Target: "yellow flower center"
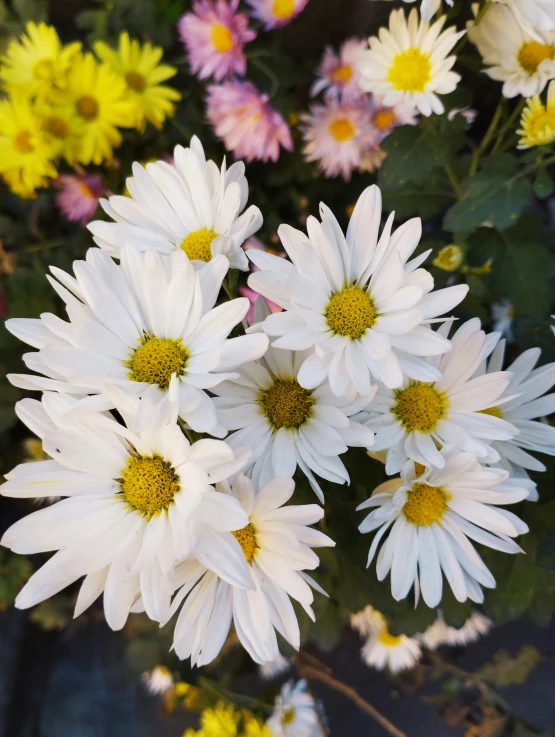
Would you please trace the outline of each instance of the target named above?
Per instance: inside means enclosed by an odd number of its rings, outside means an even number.
[[[541,109],[533,113],[528,119],[525,124],[526,128],[524,132],[527,136],[542,144],[552,143],[555,138],[555,108],[543,108],[543,105]]]
[[[373,123],[380,131],[384,131],[390,128],[394,123],[396,119],[396,115],[392,110],[388,109],[381,109],[376,112],[374,116]]]
[[[184,375],[189,353],[181,341],[168,338],[159,338],[147,335],[139,348],[132,352],[131,357],[124,363],[129,369],[128,377],[133,381],[157,384],[161,390],[167,390],[173,374]]]
[[[62,118],[58,116],[47,116],[42,122],[42,127],[44,131],[59,139],[66,139],[70,131],[68,123]]]
[[[390,634],[390,633],[386,626],[378,635],[377,638],[380,643],[387,647],[393,647],[397,646],[401,642],[402,636],[397,634],[397,636]]]
[[[420,92],[424,91],[431,78],[431,65],[429,55],[417,48],[413,47],[396,54],[393,59],[387,78],[394,88],[401,91],[410,92]]]
[[[454,245],[449,245],[441,249],[432,264],[443,270],[451,272],[459,268],[463,260],[463,253],[461,249]]]
[[[187,235],[183,240],[181,244],[181,248],[186,254],[190,260],[200,260],[208,263],[212,257],[211,242],[219,235],[212,230],[206,228],[202,228]]]
[[[236,539],[241,547],[244,556],[248,563],[251,562],[258,547],[256,540],[256,531],[253,524],[249,523],[243,529],[236,530],[231,533]]]
[[[228,28],[221,24],[215,24],[212,29],[212,43],[217,52],[229,52],[233,46],[233,38],[232,34]]]
[[[42,59],[35,63],[32,69],[32,73],[35,78],[42,81],[47,81],[53,77],[54,67],[52,59]]]
[[[480,413],[488,415],[499,418],[502,418],[502,409],[496,406],[494,406],[489,408],[481,410],[478,412]]]
[[[20,152],[25,153],[29,153],[35,150],[31,142],[31,135],[29,131],[23,130],[18,132],[14,138],[14,145]]]
[[[285,710],[282,716],[281,721],[283,725],[287,725],[292,723],[294,721],[295,717],[295,712],[294,708],[289,707],[289,708]]]
[[[146,79],[141,73],[134,71],[130,71],[126,73],[125,78],[128,86],[134,90],[140,93],[144,91],[147,85]]]
[[[407,499],[402,509],[405,518],[410,524],[424,526],[430,526],[431,524],[440,522],[447,508],[447,501],[452,497],[441,487],[436,487],[430,486],[424,483],[415,483],[407,493]]]
[[[305,423],[310,416],[313,403],[312,392],[301,387],[296,379],[281,379],[277,378],[270,389],[261,391],[258,401],[264,413],[275,431],[283,427],[287,429],[294,429]]]
[[[428,384],[417,382],[402,390],[396,390],[395,395],[396,403],[391,411],[401,422],[405,429],[411,432],[431,432],[437,423],[444,415],[448,405],[446,396]]]
[[[351,80],[353,75],[353,71],[351,66],[347,64],[344,64],[337,67],[331,74],[332,78],[341,83],[346,84]]]
[[[294,0],[274,0],[273,7],[273,13],[276,18],[280,19],[284,19],[289,18],[292,14],[294,10],[295,4]]]
[[[123,496],[126,502],[135,509],[150,517],[168,508],[176,493],[180,491],[180,487],[178,478],[170,463],[157,456],[149,457],[133,456],[128,459],[126,466],[123,470],[120,485]]]
[[[375,306],[368,292],[356,286],[352,285],[335,294],[331,297],[325,312],[327,324],[334,333],[353,339],[359,339],[375,324],[377,316]]]
[[[91,96],[86,95],[79,98],[76,103],[76,109],[78,114],[85,120],[90,122],[98,117],[99,107],[98,102]]]
[[[518,62],[523,69],[530,75],[534,74],[542,62],[547,59],[552,59],[554,54],[554,50],[552,46],[534,41],[526,41],[520,48],[517,57]]]
[[[340,117],[332,121],[329,126],[329,131],[332,137],[339,142],[344,142],[350,139],[354,136],[356,131],[354,126],[348,118]]]

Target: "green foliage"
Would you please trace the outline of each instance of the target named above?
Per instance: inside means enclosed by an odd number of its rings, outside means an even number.
[[[4,609],[8,606],[12,605],[20,589],[32,573],[32,565],[29,559],[24,556],[14,554],[4,548],[0,548],[0,611]]]
[[[479,678],[487,681],[498,687],[507,687],[521,684],[526,682],[532,670],[538,666],[544,659],[544,657],[537,648],[531,645],[524,645],[514,657],[502,649],[496,653],[492,662],[485,665],[476,672],[475,676]]]

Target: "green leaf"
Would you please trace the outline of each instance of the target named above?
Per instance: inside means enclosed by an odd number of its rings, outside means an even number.
[[[534,181],[533,187],[535,195],[540,199],[545,199],[551,195],[555,188],[553,181],[546,169],[544,167],[540,168]]]
[[[13,9],[24,23],[29,20],[36,21],[47,21],[48,16],[47,9],[47,4],[46,0],[13,0],[12,5]]]
[[[488,663],[480,668],[475,674],[475,676],[491,683],[498,687],[505,687],[523,684],[527,681],[531,671],[543,661],[544,657],[537,648],[531,645],[524,645],[520,649],[515,657],[511,657],[506,651],[500,650],[494,655],[493,662]]]
[[[449,182],[443,171],[437,170],[432,173],[423,186],[411,183],[407,183],[400,187],[393,190],[387,190],[383,192],[383,199],[384,209],[388,211],[395,210],[395,220],[404,220],[411,217],[418,216],[424,219],[428,219],[452,203],[455,198],[451,191]]]

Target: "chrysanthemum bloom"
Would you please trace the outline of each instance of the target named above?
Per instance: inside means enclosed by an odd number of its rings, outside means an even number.
[[[239,0],[195,0],[192,7],[192,12],[186,13],[178,22],[179,35],[187,50],[192,71],[202,79],[212,76],[218,81],[229,75],[244,76],[246,69],[246,60],[242,46],[256,38],[256,33],[248,28],[248,15],[237,12]]]
[[[51,148],[56,158],[63,157],[71,165],[75,164],[80,153],[82,140],[86,130],[86,123],[77,111],[73,102],[63,95],[51,95],[48,99],[40,98],[36,99],[33,107],[34,113],[40,120],[41,129],[48,139]]]
[[[0,173],[15,193],[22,198],[33,198],[37,189],[47,185],[50,179],[58,175],[52,160],[55,154],[48,136],[42,129],[40,120],[35,114],[29,102],[25,99],[16,97],[12,100],[0,100]]]
[[[417,108],[424,116],[443,113],[445,107],[438,96],[455,91],[460,76],[451,70],[456,60],[456,56],[446,56],[464,32],[457,32],[453,26],[441,32],[447,16],[442,16],[432,24],[419,18],[417,9],[411,10],[407,21],[403,9],[393,10],[390,16],[389,29],[381,28],[379,38],[375,36],[369,39],[370,48],[362,56],[359,62],[360,82],[362,89],[383,97],[383,104],[387,106],[403,103],[410,108]]]
[[[0,58],[0,78],[11,93],[25,96],[27,99],[36,95],[45,96],[54,88],[61,89],[65,87],[67,73],[81,48],[81,44],[77,42],[63,46],[54,27],[41,22],[37,24],[30,20],[25,27],[25,33],[17,40],[10,40],[5,55]]]
[[[539,420],[555,412],[555,393],[545,394],[555,383],[555,362],[534,368],[541,355],[540,348],[533,348],[525,351],[506,368],[511,379],[500,402],[493,402],[482,412],[510,423],[519,431],[517,435],[503,441],[496,440],[491,444],[500,456],[499,463],[523,484],[527,482],[532,485],[530,499],[537,500],[536,484],[529,479],[528,471],[546,471],[546,466],[531,455],[530,451],[544,453],[551,456],[555,455],[555,428]],[[504,360],[505,341],[501,340],[494,350],[487,365],[486,378],[502,369]],[[483,363],[478,373],[483,373],[485,367]]]
[[[499,333],[503,337],[504,337],[511,343],[514,339],[512,328],[516,312],[515,309],[510,300],[506,299],[499,303],[493,303],[491,307],[492,320],[492,324],[494,331]]]
[[[482,636],[487,634],[493,626],[493,622],[489,618],[477,611],[474,611],[471,616],[467,619],[462,627],[458,628],[453,627],[447,624],[441,612],[435,622],[427,628],[425,632],[418,638],[423,645],[432,651],[442,645],[455,646],[461,646],[475,642]]]
[[[248,299],[238,298],[214,307],[227,269],[227,261],[223,256],[215,257],[203,272],[197,272],[179,249],[167,257],[153,251],[142,253],[129,244],[122,250],[119,267],[101,249],[89,248],[86,261],[74,261],[74,277],[56,268],[51,269],[57,280],[49,280],[65,302],[70,321],[66,322],[46,312],[40,319],[11,319],[7,324],[9,331],[40,350],[25,356],[26,365],[44,375],[10,375],[13,384],[30,389],[62,391],[77,395],[105,393],[106,387],[114,385],[131,396],[143,396],[143,417],[137,419],[137,425],[147,427],[151,413],[170,415],[177,401],[179,416],[196,431],[222,434],[225,429],[217,427],[214,405],[204,390],[234,376],[226,371],[232,367],[258,358],[265,352],[268,340],[265,335],[249,335],[226,340],[229,333],[244,317],[249,307]]]
[[[308,114],[301,115],[301,130],[305,143],[303,153],[306,160],[318,162],[318,167],[326,177],[342,176],[346,181],[350,180],[352,174],[359,166],[366,151],[379,142],[379,134],[371,122],[371,112],[367,101],[351,104],[329,101],[324,104],[312,105]]]
[[[251,15],[264,24],[264,29],[269,30],[287,25],[291,21],[300,14],[307,4],[309,0],[245,0],[251,9]]]
[[[161,84],[174,76],[178,70],[174,67],[160,63],[163,53],[163,48],[153,46],[147,41],[142,47],[138,40],[130,40],[128,32],[121,32],[117,49],[113,49],[101,40],[94,43],[94,51],[101,61],[106,63],[118,76],[125,81],[127,98],[132,102],[134,110],[134,126],[143,131],[148,121],[160,129],[166,116],[172,116],[175,108],[174,103],[181,99],[181,94],[174,88]]]
[[[549,145],[555,141],[555,80],[549,83],[545,106],[537,94],[526,101],[526,105],[522,113],[520,121],[520,127],[516,132],[520,137],[518,148],[525,149],[537,146]]]
[[[143,681],[150,694],[157,695],[163,694],[173,689],[174,681],[172,674],[166,666],[158,665],[149,671],[143,673]]]
[[[207,664],[217,656],[228,634],[232,620],[240,642],[255,662],[262,664],[275,659],[279,653],[275,629],[295,648],[299,647],[300,638],[298,621],[289,597],[293,597],[314,620],[312,587],[322,592],[317,583],[303,571],[316,569],[320,561],[311,548],[336,545],[330,538],[309,526],[321,520],[325,511],[317,505],[283,506],[293,495],[294,483],[291,478],[278,477],[258,491],[250,479],[240,474],[236,478],[231,489],[228,484],[224,484],[231,498],[238,499],[248,518],[246,524],[230,533],[213,531],[208,527],[195,547],[194,558],[178,565],[175,575],[176,595],[171,605],[170,617],[181,607],[174,631],[174,650],[181,659],[190,657],[193,664],[199,666]],[[227,571],[234,566],[237,570],[236,578],[241,583],[246,577],[252,586],[248,589],[236,584]]]
[[[382,98],[372,94],[370,102],[372,124],[377,131],[377,138],[378,142],[382,141],[397,127],[403,125],[416,125],[418,122],[418,110],[413,107],[408,107],[403,104],[398,104],[391,106],[384,105]]]
[[[22,518],[5,532],[1,543],[19,554],[59,551],[32,576],[16,598],[16,607],[27,608],[47,599],[85,575],[76,604],[75,617],[86,610],[103,591],[106,620],[112,629],[121,629],[139,597],[150,618],[164,619],[171,589],[168,576],[176,561],[191,553],[201,529],[230,530],[245,526],[248,517],[236,500],[215,490],[213,484],[235,474],[244,464],[249,452],[234,453],[224,441],[201,440],[191,445],[174,420],[165,424],[151,411],[146,429],[137,432],[132,417],[138,414],[135,404],[146,401],[120,395],[116,406],[126,425],[122,425],[107,412],[94,412],[87,406],[81,411],[79,401],[62,394],[46,392],[41,401],[25,399],[17,404],[18,415],[43,441],[43,447],[53,460],[21,464],[11,471],[0,491],[5,496],[28,498],[57,495],[70,497]],[[234,579],[248,587],[251,582],[237,570]]]
[[[293,142],[290,130],[282,115],[271,106],[268,95],[260,93],[252,83],[234,80],[220,85],[210,85],[206,99],[208,119],[214,129],[215,134],[221,139],[228,150],[233,152],[236,158],[243,158],[247,160],[277,161],[280,154],[280,146],[289,151],[293,151]]]
[[[359,39],[348,39],[342,45],[337,54],[331,46],[326,48],[316,74],[317,78],[311,88],[311,95],[315,96],[323,92],[325,96],[334,99],[341,99],[346,102],[354,102],[364,95],[359,85],[359,73],[357,63],[367,44]]]
[[[301,680],[294,684],[291,680],[283,685],[274,705],[274,711],[266,723],[273,737],[324,737],[318,716],[317,706],[312,696],[306,692],[306,682]]]
[[[378,631],[369,635],[361,650],[361,657],[366,664],[379,670],[387,669],[393,674],[412,668],[417,664],[421,656],[421,650],[418,640],[404,634],[398,635],[392,635],[389,630],[385,619]]]
[[[371,564],[378,547],[386,532],[390,532],[379,553],[376,567],[378,579],[383,580],[391,571],[391,591],[396,600],[405,599],[414,583],[416,597],[420,591],[428,607],[436,607],[442,601],[442,570],[457,601],[470,600],[481,603],[484,597],[480,586],[495,588],[495,580],[468,538],[494,549],[509,553],[522,552],[512,538],[529,531],[527,525],[511,512],[492,505],[512,504],[527,498],[529,490],[510,478],[505,470],[482,467],[471,453],[463,453],[447,445],[441,451],[444,466],[440,469],[417,469],[412,461],[405,463],[396,491],[390,481],[374,490],[373,495],[359,506],[358,510],[376,507],[358,527],[363,534],[377,530],[370,548],[367,566]]]
[[[490,78],[503,83],[502,92],[505,97],[510,98],[520,95],[527,97],[541,93],[550,79],[555,78],[555,33],[532,28],[515,15],[511,8],[500,4],[490,3],[478,23],[471,21],[467,24],[468,37],[478,50],[486,67],[485,72]],[[473,11],[477,13],[477,6],[473,6]]]
[[[529,25],[536,30],[544,31],[555,30],[555,0],[493,0],[507,6],[513,10],[519,21]]]
[[[104,194],[105,189],[101,175],[85,175],[81,176],[69,175],[61,175],[55,180],[54,185],[61,190],[56,198],[56,204],[68,221],[79,222],[84,225],[92,218],[97,209],[100,197]]]
[[[248,200],[248,184],[244,175],[245,167],[241,161],[226,169],[225,160],[219,172],[213,160],[206,160],[202,145],[197,137],[193,137],[189,149],[177,145],[174,151],[174,165],[163,161],[148,164],[144,167],[137,163],[133,164],[133,177],[127,178],[127,187],[131,197],[115,195],[99,203],[114,222],[95,221],[88,226],[97,244],[111,255],[119,257],[122,245],[131,242],[141,251],[153,250],[166,254],[181,249],[197,267],[202,267],[214,257],[223,253],[232,268],[248,271],[248,261],[241,247],[244,241],[261,227],[263,217],[258,207],[252,205],[243,212]]]
[[[57,103],[71,102],[83,125],[83,132],[79,150],[76,157],[79,162],[85,165],[93,163],[98,165],[112,157],[113,149],[121,144],[122,138],[117,127],[132,127],[135,123],[133,102],[126,95],[126,83],[106,64],[99,64],[90,52],[76,57],[67,74],[67,89],[54,100]]]
[[[332,211],[322,203],[320,207],[321,223],[312,216],[307,219],[308,238],[301,232],[286,225],[280,226],[279,235],[292,262],[259,251],[249,250],[249,258],[262,270],[249,276],[249,286],[283,307],[285,311],[267,317],[263,326],[266,333],[275,338],[274,347],[292,350],[314,349],[299,369],[298,378],[300,385],[311,390],[328,377],[333,393],[341,397],[353,387],[363,396],[369,395],[371,375],[391,388],[401,387],[405,375],[424,381],[439,379],[439,371],[421,357],[440,354],[450,350],[450,341],[429,328],[427,322],[457,305],[467,293],[468,287],[459,285],[432,293],[433,279],[427,271],[418,267],[425,260],[427,252],[408,262],[418,244],[421,233],[421,221],[413,218],[391,234],[393,212],[389,217],[380,238],[381,192],[374,184],[363,192],[356,205],[345,237]]]

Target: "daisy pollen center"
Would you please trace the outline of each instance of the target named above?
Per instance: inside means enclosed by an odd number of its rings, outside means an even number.
[[[47,81],[51,79],[53,75],[54,71],[54,65],[52,59],[46,58],[42,59],[35,63],[32,70],[33,76],[37,79],[43,81]]]
[[[390,109],[381,109],[376,112],[374,116],[373,123],[380,131],[384,131],[391,127],[395,123],[396,117],[395,112]]]
[[[295,0],[274,0],[273,7],[273,13],[276,18],[281,19],[285,19],[289,18],[292,14],[294,10],[295,6]]]
[[[339,292],[332,295],[325,312],[326,322],[334,333],[353,339],[359,339],[375,324],[377,316],[375,306],[368,292],[356,286],[352,285],[344,288]]]
[[[310,415],[314,400],[311,395],[311,391],[305,389],[294,379],[276,379],[272,387],[261,392],[259,402],[265,415],[270,422],[275,431],[282,428],[291,429],[297,428],[306,422]]]
[[[181,244],[181,248],[190,260],[199,260],[205,262],[209,262],[212,257],[211,242],[219,235],[210,229],[204,228],[192,232],[184,238]]]
[[[253,524],[249,523],[244,527],[231,533],[236,539],[241,547],[244,556],[248,563],[251,562],[258,547],[256,540],[256,531]]]
[[[14,138],[14,144],[17,149],[22,153],[30,153],[35,150],[31,142],[31,135],[29,131],[23,130],[18,132]]]
[[[446,397],[428,384],[422,383],[415,383],[405,389],[395,391],[396,403],[391,411],[401,422],[405,429],[411,432],[431,432],[437,423],[444,415],[447,405]]]
[[[144,91],[146,87],[146,81],[145,77],[141,73],[134,71],[130,71],[126,73],[125,78],[128,85],[130,87],[134,90],[139,93]]]
[[[339,117],[332,121],[329,127],[330,134],[335,140],[342,143],[352,138],[356,132],[355,128],[349,119],[345,117]]]
[[[395,636],[390,633],[386,626],[378,635],[377,638],[380,643],[387,647],[393,647],[397,646],[401,642],[402,636],[400,635]]]
[[[42,125],[43,130],[58,139],[66,139],[70,131],[68,123],[61,117],[53,115],[54,116],[49,116],[44,119]]]
[[[99,107],[98,102],[91,96],[86,95],[79,98],[76,103],[76,109],[78,114],[84,119],[89,122],[96,119],[98,117]]]
[[[431,78],[431,62],[428,54],[415,47],[412,47],[396,54],[393,59],[387,78],[394,88],[400,91],[411,92],[423,92]]]
[[[132,354],[126,365],[129,369],[129,378],[134,381],[158,385],[160,389],[167,390],[173,373],[179,376],[184,374],[189,353],[181,341],[169,338],[158,338],[154,336],[145,336],[143,343]]]
[[[233,46],[233,38],[232,34],[228,28],[221,24],[215,24],[212,29],[212,42],[216,51],[222,53],[229,52]]]
[[[540,43],[534,40],[523,43],[519,50],[517,58],[521,67],[530,75],[536,73],[539,66],[544,60],[553,58],[555,50],[551,45]]]
[[[294,721],[295,717],[295,712],[294,708],[290,707],[284,711],[281,719],[282,725],[288,725],[292,723]]]
[[[180,491],[180,486],[178,478],[170,463],[157,456],[150,457],[132,456],[128,461],[122,473],[122,478],[120,483],[121,491],[126,502],[135,509],[150,517],[168,508],[176,493]]]
[[[430,486],[424,483],[415,483],[407,493],[407,499],[402,509],[405,518],[410,524],[422,526],[430,526],[431,524],[440,522],[447,508],[447,501],[452,497],[441,487],[436,487]]]
[[[332,78],[337,81],[344,84],[348,83],[352,79],[353,71],[351,65],[347,64],[343,64],[334,69],[331,74]]]

